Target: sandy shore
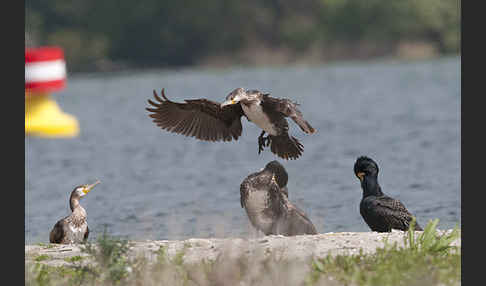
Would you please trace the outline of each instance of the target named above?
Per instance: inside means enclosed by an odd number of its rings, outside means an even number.
[[[306,235],[290,237],[278,236],[265,236],[258,238],[247,239],[241,238],[193,238],[185,240],[169,240],[131,241],[129,256],[134,257],[142,255],[152,261],[156,259],[158,251],[163,245],[169,258],[173,258],[178,253],[184,250],[183,263],[197,263],[203,261],[213,261],[221,255],[229,255],[233,257],[248,257],[254,255],[265,257],[271,255],[278,259],[295,261],[308,259],[312,257],[324,257],[329,254],[333,255],[340,254],[358,254],[361,248],[364,253],[371,253],[384,245],[384,239],[392,243],[396,242],[403,246],[405,232],[399,231],[394,231],[390,233],[364,232],[351,232],[329,233],[314,235]],[[43,254],[45,259],[39,262],[54,266],[68,265],[67,259],[76,256],[88,256],[81,251],[80,245],[69,245],[46,244],[42,245],[25,245],[25,262],[34,262],[37,257]],[[461,246],[461,238],[453,242],[454,245]],[[422,232],[417,231],[416,235]]]

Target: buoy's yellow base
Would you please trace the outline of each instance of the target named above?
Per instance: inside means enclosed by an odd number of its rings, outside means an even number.
[[[77,119],[71,115],[63,112],[55,101],[50,98],[49,94],[31,94],[26,91],[25,98],[25,131],[26,135],[33,135],[43,137],[59,138],[60,137],[76,137],[79,133],[79,125]]]

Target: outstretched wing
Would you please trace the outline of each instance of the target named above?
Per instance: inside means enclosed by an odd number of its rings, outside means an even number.
[[[390,197],[384,196],[385,197],[380,197],[376,200],[373,201],[374,206],[373,208],[380,217],[390,225],[392,229],[408,230],[410,223],[412,220],[413,216],[399,200]],[[421,228],[417,223],[415,229],[416,230],[421,230]]]
[[[288,99],[281,99],[272,97],[268,95],[263,95],[262,106],[265,109],[275,110],[285,116],[291,118],[294,122],[298,124],[301,129],[306,133],[311,134],[315,132],[315,130],[303,117],[301,111],[297,108],[297,104]]]
[[[63,226],[64,220],[59,220],[54,226],[50,233],[49,239],[50,243],[61,243],[64,236],[64,228]]]
[[[154,89],[154,97],[157,102],[153,102],[150,98],[148,101],[154,108],[146,108],[151,114],[149,115],[158,126],[168,131],[188,136],[207,141],[226,141],[237,140],[242,132],[241,118],[244,114],[240,104],[231,105],[221,108],[219,103],[205,99],[185,100],[186,103],[178,103],[168,100],[164,93],[163,88],[161,94],[163,99],[158,96]]]

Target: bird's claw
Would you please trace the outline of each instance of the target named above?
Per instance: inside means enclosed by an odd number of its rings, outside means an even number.
[[[258,139],[259,148],[258,153],[259,155],[264,149],[264,147],[268,147],[270,144],[270,140],[269,136],[265,137],[264,137],[261,135]]]
[[[271,143],[269,136],[266,137],[262,139],[264,139],[264,143],[266,147],[270,146],[270,141]]]
[[[258,139],[258,146],[259,144],[258,154],[260,154],[264,149],[263,147],[265,146],[264,139],[261,135]]]

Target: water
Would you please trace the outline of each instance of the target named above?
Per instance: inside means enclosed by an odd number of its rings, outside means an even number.
[[[277,158],[268,149],[258,156],[257,138],[261,130],[243,118],[243,136],[236,142],[208,143],[161,130],[153,123],[145,108],[153,90],[165,87],[168,98],[177,101],[202,97],[221,102],[230,91],[239,86],[269,92],[274,96],[290,98],[298,102],[305,117],[319,132],[312,135],[304,134],[293,121],[289,121],[291,133],[304,144],[305,150],[301,158],[294,161],[281,160],[289,174],[289,198],[308,214],[319,232],[369,231],[358,211],[362,193],[359,182],[352,171],[357,156],[367,155],[376,160],[380,168],[379,181],[385,193],[402,201],[423,226],[433,218],[440,218],[439,228],[451,228],[460,223],[461,214],[460,193],[460,57],[424,61],[402,62],[390,61],[347,63],[309,67],[241,68],[214,70],[151,71],[116,74],[70,75],[66,89],[52,95],[63,110],[79,118],[81,134],[75,139],[45,139],[26,136],[25,189],[25,243],[47,242],[50,230],[57,220],[69,214],[68,197],[74,187],[100,179],[101,183],[80,202],[88,212],[92,240],[106,227],[111,234],[134,239],[183,239],[191,237],[247,237],[252,231],[245,213],[240,204],[239,185],[247,175],[260,169],[268,162]]]

